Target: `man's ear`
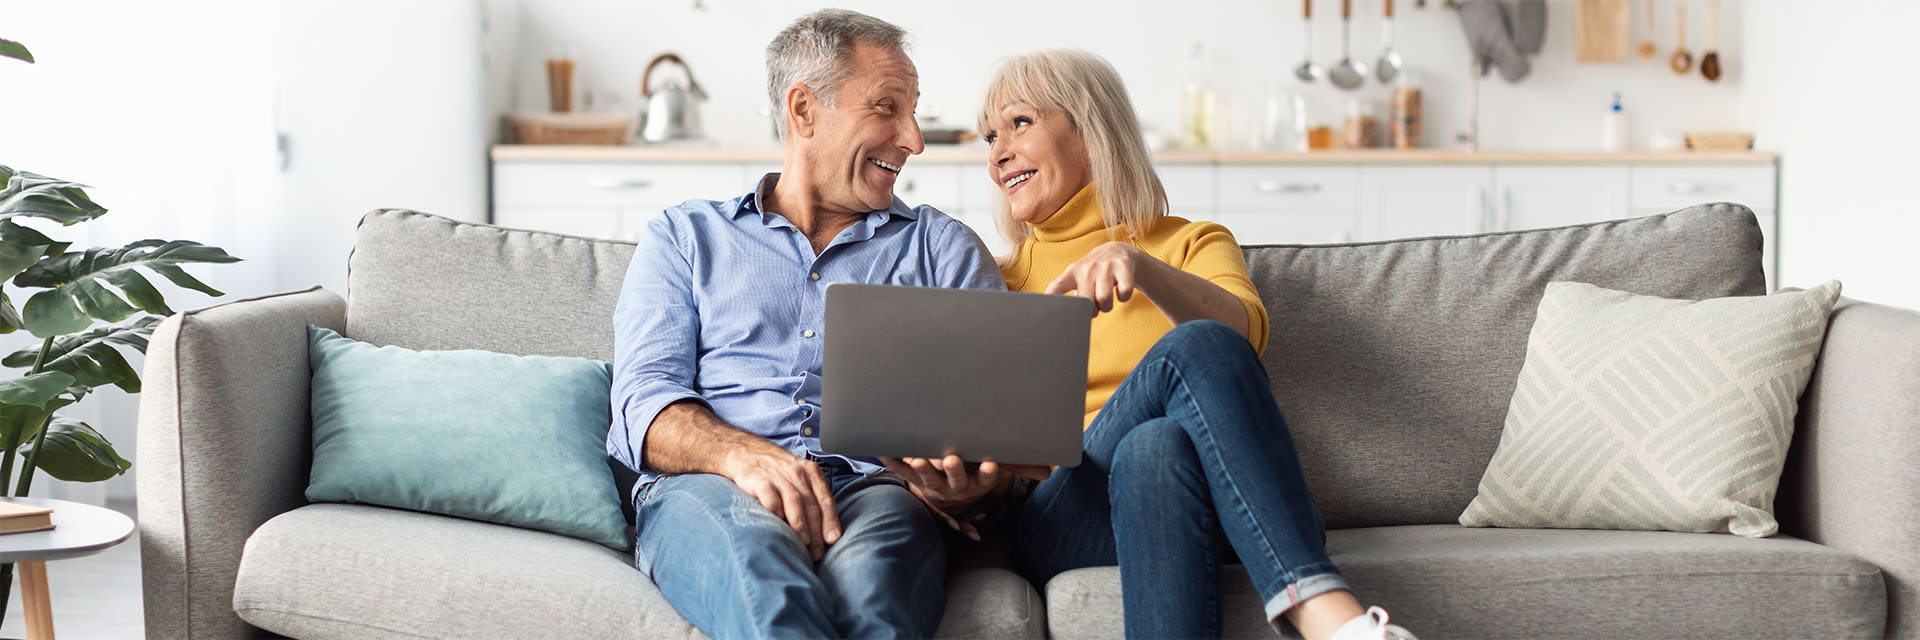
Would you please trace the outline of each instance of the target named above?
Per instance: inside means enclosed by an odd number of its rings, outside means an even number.
[[[822,107],[811,90],[805,85],[797,82],[789,85],[784,98],[786,109],[788,130],[791,135],[804,138],[811,137]]]

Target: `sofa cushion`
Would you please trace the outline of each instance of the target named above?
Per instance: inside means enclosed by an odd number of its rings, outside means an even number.
[[[1378,525],[1453,523],[1472,498],[1496,447],[1537,306],[1548,281],[1573,280],[1644,295],[1698,299],[1764,293],[1760,230],[1751,211],[1738,205],[1714,203],[1656,216],[1541,230],[1353,244],[1247,247],[1248,266],[1270,315],[1270,335],[1262,359],[1301,456],[1310,486],[1329,528]]]
[[[339,638],[705,638],[679,615],[627,555],[587,541],[546,533],[436,515],[361,505],[317,504],[289,511],[265,523],[247,540],[234,591],[233,608],[246,622],[277,634],[308,639]],[[1039,597],[1024,579],[1002,568],[955,566],[949,573],[947,611],[937,634],[941,637],[1041,637],[1044,620]]]
[[[612,314],[634,247],[632,243],[517,230],[463,222],[411,211],[384,209],[363,216],[350,262],[346,336],[378,345],[395,345],[418,350],[478,349],[524,355],[574,356],[611,362],[613,342]]]
[[[1459,518],[1461,525],[1724,532],[1759,538],[1778,532],[1772,503],[1793,432],[1796,401],[1808,380],[1841,284],[1833,280],[1812,290],[1698,301],[1639,296],[1574,282],[1551,283],[1541,303],[1500,442],[1472,503]]]
[[[306,498],[316,502],[352,502],[418,510],[571,535],[618,549],[631,548],[620,492],[605,460],[604,445],[610,422],[610,365],[600,361],[567,357],[510,355],[478,350],[419,351],[392,346],[378,347],[343,337],[331,329],[310,327],[310,349],[313,458]]]
[[[1472,529],[1451,525],[1420,525],[1336,530],[1328,533],[1328,551],[1364,604],[1384,606],[1394,621],[1424,638],[1748,637],[1860,638],[1881,636],[1886,616],[1886,587],[1880,570],[1857,556],[1786,536],[1752,540],[1728,535],[1632,531]],[[1113,566],[1063,572],[1047,585],[1048,625],[1053,639],[1117,638],[1124,634],[1119,571]],[[1240,567],[1233,565],[1223,587],[1226,637],[1273,637],[1252,584]]]

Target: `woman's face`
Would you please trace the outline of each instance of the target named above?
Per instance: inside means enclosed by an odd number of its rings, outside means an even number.
[[[1013,220],[1036,225],[1051,216],[1091,181],[1090,159],[1082,139],[1061,110],[1037,108],[1025,103],[1005,104],[989,115],[983,137],[990,145],[988,175],[1007,197]]]

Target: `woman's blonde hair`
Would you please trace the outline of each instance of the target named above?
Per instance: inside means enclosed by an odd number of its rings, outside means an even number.
[[[1027,54],[1004,61],[991,76],[977,124],[982,132],[1005,105],[1019,103],[1062,112],[1087,149],[1093,187],[1108,229],[1124,225],[1130,240],[1137,237],[1157,219],[1167,214],[1168,202],[1163,185],[1156,174],[1136,114],[1120,76],[1108,62],[1094,54],[1078,49],[1052,49]],[[1030,233],[1028,226],[1013,219],[1003,191],[998,193],[995,223],[1017,253]]]

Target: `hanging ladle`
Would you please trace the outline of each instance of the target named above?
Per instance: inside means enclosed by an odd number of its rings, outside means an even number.
[[[1675,51],[1670,58],[1669,63],[1670,68],[1675,74],[1684,75],[1691,70],[1693,62],[1692,56],[1685,46],[1685,21],[1686,11],[1684,1],[1682,0],[1677,6],[1677,19],[1676,26],[1677,42]]]
[[[1353,60],[1350,55],[1350,28],[1352,5],[1352,0],[1341,0],[1343,25],[1342,24],[1343,45],[1342,58],[1329,73],[1330,80],[1337,87],[1348,90],[1358,89],[1364,82],[1368,72],[1363,65]]]
[[[1303,42],[1306,44],[1302,62],[1294,70],[1294,74],[1301,82],[1315,82],[1324,72],[1312,62],[1312,55],[1311,0],[1302,0],[1302,10],[1304,30]]]
[[[1719,0],[1708,0],[1709,15],[1707,46],[1700,63],[1700,68],[1703,76],[1710,82],[1716,82],[1720,79],[1722,70],[1717,50],[1717,37],[1719,13]]]
[[[1391,83],[1402,69],[1403,63],[1402,58],[1393,47],[1394,39],[1393,31],[1394,19],[1394,0],[1383,0],[1384,10],[1383,30],[1386,47],[1377,60],[1375,74],[1378,80],[1383,84]]]

